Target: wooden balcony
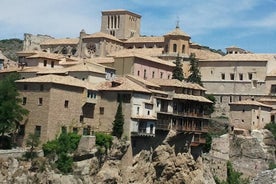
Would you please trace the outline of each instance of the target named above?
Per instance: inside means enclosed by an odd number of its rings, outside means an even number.
[[[159,130],[170,130],[170,125],[171,127],[170,122],[171,121],[164,121],[160,120],[162,121],[157,121],[156,125],[156,129]]]
[[[207,115],[203,113],[188,112],[180,111],[175,111],[174,109],[173,114],[173,115],[186,117],[197,118],[209,119],[210,117],[210,115]]]

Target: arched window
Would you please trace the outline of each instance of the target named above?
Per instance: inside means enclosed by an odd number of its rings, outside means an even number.
[[[182,45],[182,53],[185,53],[185,45]]]
[[[173,52],[177,52],[177,44],[173,44]]]

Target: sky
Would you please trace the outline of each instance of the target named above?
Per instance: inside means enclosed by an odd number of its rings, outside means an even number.
[[[154,36],[162,36],[174,29],[178,21],[181,29],[191,36],[191,41],[215,49],[220,49],[224,51],[228,46],[236,46],[255,53],[276,53],[276,0],[241,0],[237,1],[229,0],[130,0],[1,0],[0,5],[0,40],[4,39],[17,38],[24,39],[24,33],[39,34],[43,34],[52,36],[56,38],[74,38],[78,37],[81,30],[84,29],[86,33],[90,34],[100,31],[101,17],[101,12],[106,10],[121,9],[125,9],[138,14],[142,16],[141,25],[141,35]]]

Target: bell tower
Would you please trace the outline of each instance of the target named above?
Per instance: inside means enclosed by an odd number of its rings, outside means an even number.
[[[140,24],[141,16],[132,12],[125,10],[110,10],[106,11],[102,11],[101,32],[112,35],[121,40],[126,40],[130,38],[131,37],[136,37],[140,36]]]

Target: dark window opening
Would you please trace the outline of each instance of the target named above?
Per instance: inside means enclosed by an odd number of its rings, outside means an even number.
[[[36,126],[35,128],[35,132],[34,132],[37,137],[40,137],[41,135],[41,126]]]

